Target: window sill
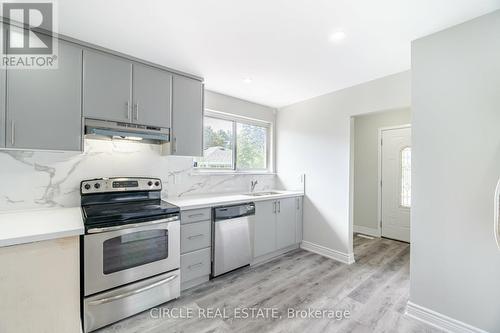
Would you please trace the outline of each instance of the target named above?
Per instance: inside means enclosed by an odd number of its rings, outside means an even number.
[[[274,172],[264,171],[235,171],[231,170],[226,171],[202,170],[195,170],[197,169],[193,170],[191,174],[194,175],[278,175]]]

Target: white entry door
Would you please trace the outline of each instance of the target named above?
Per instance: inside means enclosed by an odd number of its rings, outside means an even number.
[[[404,128],[387,129],[382,131],[381,168],[381,214],[382,236],[393,239],[410,242],[410,220],[411,198],[411,127],[402,127]]]

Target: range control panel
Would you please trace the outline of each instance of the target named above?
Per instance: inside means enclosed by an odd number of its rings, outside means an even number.
[[[157,178],[104,178],[81,181],[81,194],[103,193],[112,192],[141,191],[162,190],[162,185],[161,180]]]

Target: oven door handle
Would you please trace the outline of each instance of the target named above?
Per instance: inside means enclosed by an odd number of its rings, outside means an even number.
[[[87,233],[91,234],[107,232],[121,230],[123,229],[136,228],[143,226],[147,226],[159,224],[161,223],[172,222],[179,220],[178,216],[174,217],[158,220],[140,223],[122,225],[118,226],[99,228],[94,228],[88,229]]]
[[[149,290],[169,282],[177,278],[179,276],[177,275],[172,275],[164,279],[153,283],[147,286],[141,288],[126,292],[122,294],[117,295],[89,302],[88,305],[99,305],[111,302],[118,300],[138,294]]]

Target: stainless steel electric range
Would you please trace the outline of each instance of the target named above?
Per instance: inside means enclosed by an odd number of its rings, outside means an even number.
[[[161,200],[161,180],[154,178],[105,178],[81,181],[81,203],[85,227],[85,234],[82,238],[81,264],[82,268],[82,313],[85,332],[89,332],[160,304],[180,296],[180,233],[179,208]]]

